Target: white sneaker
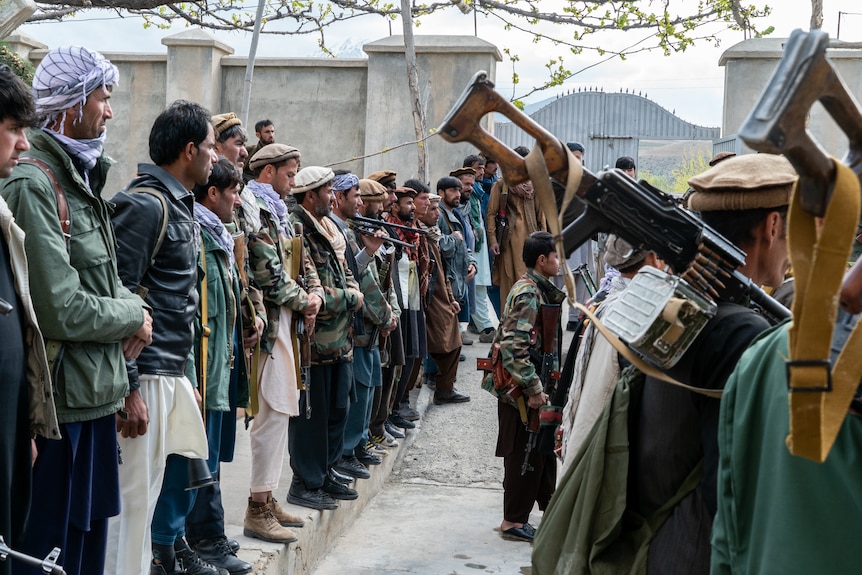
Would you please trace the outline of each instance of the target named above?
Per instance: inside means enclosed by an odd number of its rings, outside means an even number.
[[[393,448],[398,447],[399,443],[391,434],[384,430],[384,436],[376,436],[372,439],[380,445],[386,448]]]

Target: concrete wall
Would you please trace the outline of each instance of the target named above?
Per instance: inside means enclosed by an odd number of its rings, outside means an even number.
[[[399,183],[416,175],[418,162],[415,145],[395,147],[415,139],[407,82],[403,37],[393,36],[364,46],[369,59],[295,58],[262,58],[256,59],[248,125],[250,142],[255,143],[254,122],[267,117],[275,123],[276,141],[297,146],[303,153],[303,165],[324,165],[340,162],[332,167],[348,169],[362,176],[379,169],[396,169]],[[105,196],[112,196],[134,176],[137,163],[149,160],[147,137],[153,121],[168,103],[180,98],[196,101],[214,113],[240,112],[247,57],[233,56],[233,49],[200,30],[189,30],[163,39],[166,54],[103,53],[120,69],[120,82],[112,94],[113,119],[109,121],[106,150],[117,162],[109,176]],[[493,80],[500,53],[494,45],[472,36],[416,36],[417,58],[429,129],[435,129],[476,72],[482,68]],[[432,183],[462,163],[465,156],[476,151],[468,144],[451,145],[436,136],[426,142],[430,153],[428,178]],[[16,51],[37,65],[49,47],[29,37],[16,35],[6,38]],[[489,131],[493,129],[490,115],[483,124]],[[97,43],[87,46],[98,51]]]
[[[762,38],[747,40],[733,46],[723,53],[719,64],[725,67],[724,107],[722,130],[722,136],[730,136],[737,132],[760,97],[781,57],[785,38]],[[859,101],[862,96],[862,50],[859,45],[832,41],[826,54],[850,91]],[[809,128],[815,139],[832,155],[843,157],[847,150],[847,138],[819,103],[814,105],[811,114]],[[751,151],[743,145],[743,151]]]

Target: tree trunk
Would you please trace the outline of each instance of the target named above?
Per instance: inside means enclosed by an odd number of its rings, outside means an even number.
[[[427,148],[423,139],[426,132],[426,119],[419,86],[419,80],[412,23],[411,0],[401,0],[402,14],[408,82],[413,115],[414,128],[416,139],[420,140],[417,145],[417,170],[416,177],[423,182],[427,182],[427,174],[429,170]]]
[[[249,131],[249,121],[248,117],[250,108],[251,91],[253,83],[253,74],[257,48],[266,0],[259,0],[252,38],[249,51],[243,90],[240,118],[247,132]]]
[[[823,4],[822,0],[811,0],[812,7],[812,11],[810,23],[810,30],[818,30],[822,28],[823,20]]]

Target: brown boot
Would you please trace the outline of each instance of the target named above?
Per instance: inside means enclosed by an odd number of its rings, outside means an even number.
[[[287,544],[297,540],[296,534],[292,531],[282,526],[273,513],[272,507],[270,503],[264,503],[256,502],[249,498],[248,505],[244,521],[243,535],[247,537],[255,538],[274,543],[282,543]]]
[[[273,514],[281,525],[285,527],[291,527],[300,528],[304,526],[304,522],[301,517],[288,513],[282,508],[280,506],[278,502],[274,497],[270,496],[268,502],[272,509]]]

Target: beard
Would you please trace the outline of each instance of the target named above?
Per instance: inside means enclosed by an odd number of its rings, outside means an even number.
[[[332,207],[330,203],[323,203],[314,205],[314,215],[319,218],[321,218],[330,215],[332,210]]]
[[[413,211],[401,212],[399,210],[398,214],[398,218],[403,221],[408,222],[413,222],[414,220],[414,215],[415,215]]]

